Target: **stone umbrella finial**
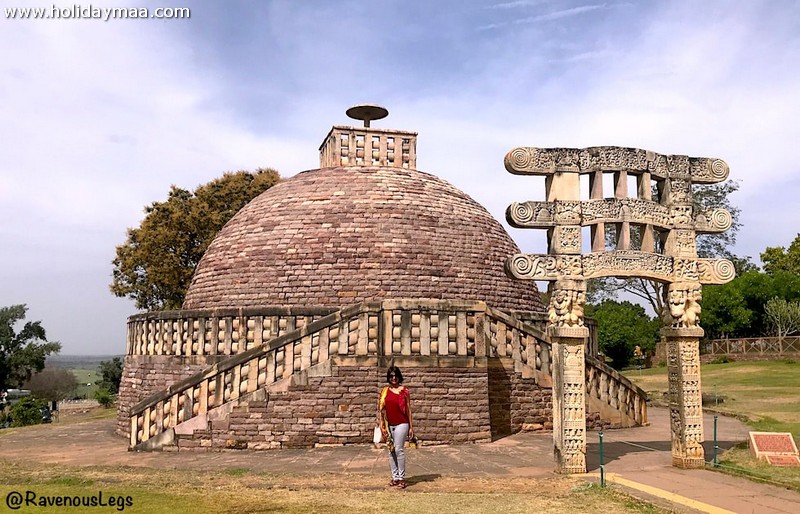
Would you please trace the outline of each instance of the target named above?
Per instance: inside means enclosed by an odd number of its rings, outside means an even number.
[[[346,113],[350,118],[363,121],[363,127],[343,126],[333,126],[320,147],[320,168],[364,166],[393,167],[411,169],[416,169],[416,141],[417,133],[392,129],[370,128],[371,121],[385,118],[388,114],[388,110],[382,106],[371,104],[360,104],[347,109]]]
[[[371,120],[377,120],[385,118],[388,114],[388,110],[384,107],[373,104],[360,104],[347,109],[346,114],[350,118],[364,121],[364,127],[370,127]]]

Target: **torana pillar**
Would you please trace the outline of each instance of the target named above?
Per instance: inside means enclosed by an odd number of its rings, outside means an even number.
[[[699,340],[705,332],[695,323],[700,310],[699,302],[701,288],[700,284],[686,284],[676,283],[670,285],[667,295],[669,314],[664,316],[665,327],[660,330],[667,346],[668,390],[672,444],[672,460],[673,466],[687,469],[704,467],[704,451],[702,445],[704,439],[699,346]]]
[[[566,474],[586,472],[586,424],[585,401],[585,359],[584,350],[589,334],[588,329],[584,326],[551,323],[548,330],[551,339],[553,362],[552,370],[553,386],[552,390],[554,454],[556,472]],[[553,289],[553,299],[561,295],[572,296],[572,307],[569,311],[582,310],[584,292],[578,289]],[[553,300],[551,300],[551,321],[553,317]],[[558,281],[555,288],[563,285]]]
[[[553,363],[552,369],[553,387],[552,391],[554,452],[556,472],[566,474],[586,472],[585,359],[584,349],[590,333],[583,323],[583,305],[585,301],[585,282],[572,280],[558,280],[551,290],[548,331],[551,340]]]

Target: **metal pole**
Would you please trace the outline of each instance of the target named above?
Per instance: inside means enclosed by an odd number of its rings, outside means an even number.
[[[714,438],[713,445],[714,443],[713,450],[713,467],[716,468],[718,467],[717,456],[718,447],[719,449],[717,438],[717,425],[718,417],[716,414],[714,417]]]
[[[605,487],[604,467],[603,440],[603,431],[599,431],[599,449],[600,471],[600,483],[601,489]]]

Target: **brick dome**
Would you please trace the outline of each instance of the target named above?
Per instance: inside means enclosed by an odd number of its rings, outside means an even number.
[[[303,172],[274,186],[249,203],[230,220],[212,242],[198,266],[184,302],[184,309],[243,307],[277,305],[338,307],[370,299],[422,298],[480,300],[500,309],[543,310],[535,282],[508,279],[504,271],[505,258],[520,251],[503,228],[484,208],[460,190],[430,174],[404,168],[373,166],[335,167]]]

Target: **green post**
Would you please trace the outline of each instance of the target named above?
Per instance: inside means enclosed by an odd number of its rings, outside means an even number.
[[[600,484],[601,488],[605,488],[604,467],[603,442],[603,433],[601,430],[599,433],[599,449],[600,471]]]
[[[717,425],[718,417],[716,414],[714,417],[714,435],[713,440],[713,467],[716,468],[718,467],[717,456],[718,445],[717,436]]]

